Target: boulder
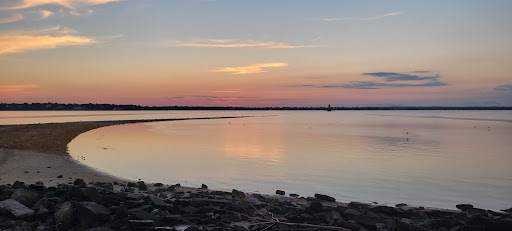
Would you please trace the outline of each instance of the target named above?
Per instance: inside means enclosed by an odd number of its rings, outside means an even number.
[[[83,190],[83,193],[85,197],[88,201],[91,201],[99,204],[103,204],[104,202],[104,200],[102,196],[98,191],[97,189],[93,187],[90,187]]]
[[[309,214],[313,214],[317,213],[322,212],[323,208],[323,204],[321,202],[317,201],[312,201],[309,206],[306,208],[305,212]]]
[[[470,210],[468,209],[472,209],[474,208],[473,205],[469,204],[457,204],[456,207],[457,208],[463,211]]]
[[[335,202],[336,201],[335,198],[332,197],[327,195],[319,194],[318,193],[313,196],[316,198],[322,200],[331,202]]]
[[[276,190],[276,194],[281,195],[285,195],[285,191],[281,190]]]
[[[78,187],[82,188],[86,188],[87,186],[86,182],[82,179],[79,178],[75,179],[75,180],[73,184]]]
[[[33,206],[38,202],[39,198],[38,194],[34,192],[21,188],[17,188],[13,193],[10,198],[15,200],[28,207],[32,207]]]
[[[88,228],[96,226],[100,224],[100,221],[105,220],[109,217],[107,217],[108,214],[109,216],[110,212],[107,208],[94,202],[82,202],[77,208],[76,213],[79,221],[82,228]]]
[[[1,210],[10,214],[17,218],[26,218],[30,217],[34,215],[34,211],[30,209],[21,203],[13,199],[9,199],[0,202],[0,210]]]
[[[75,221],[76,217],[75,213],[76,211],[75,207],[73,205],[70,201],[66,201],[68,202],[63,203],[56,211],[54,214],[55,224],[56,222],[56,228],[59,230],[69,230],[73,225]]]
[[[208,189],[208,186],[204,184],[202,184],[201,187],[201,189]]]
[[[147,191],[148,190],[148,186],[146,185],[144,181],[141,181],[137,182],[136,186],[139,190],[143,191]]]
[[[152,204],[158,207],[166,207],[168,206],[167,203],[166,203],[159,197],[153,196],[149,196],[149,198],[151,202],[151,204]]]
[[[362,215],[362,214],[359,210],[355,209],[350,209],[352,208],[345,210],[344,213],[343,212],[345,218],[349,219],[353,219],[357,217]]]
[[[24,188],[26,186],[24,182],[17,181],[16,180],[12,186],[13,189]]]
[[[31,190],[32,189],[36,191],[44,192],[46,189],[46,187],[45,187],[43,182],[39,181],[38,181],[34,184],[32,184],[28,186]]]
[[[246,197],[244,192],[234,189],[233,189],[231,194],[232,196],[232,198],[244,198]]]

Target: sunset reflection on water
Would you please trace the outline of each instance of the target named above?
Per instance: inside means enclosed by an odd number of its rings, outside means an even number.
[[[212,188],[228,190],[235,188],[251,192],[273,193],[277,189],[308,196],[322,192],[343,201],[377,201],[381,203],[404,203],[438,207],[452,208],[459,203],[470,203],[483,208],[502,209],[512,204],[512,172],[508,166],[512,159],[512,123],[502,121],[462,120],[424,117],[438,112],[384,112],[391,116],[370,115],[364,111],[354,112],[271,112],[280,116],[213,120],[202,120],[176,121],[125,125],[100,128],[80,135],[68,145],[71,155],[86,164],[115,175],[126,177],[135,180],[142,179],[150,182],[179,183],[195,187],[205,183]],[[504,120],[512,118],[511,112],[471,112],[471,117],[493,118]],[[451,117],[464,116],[469,112],[442,112]],[[412,117],[394,116],[394,114],[421,115]]]

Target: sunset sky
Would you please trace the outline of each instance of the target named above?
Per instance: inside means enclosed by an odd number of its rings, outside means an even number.
[[[422,1],[300,0],[6,0],[0,0],[0,102],[112,103],[117,104],[215,106],[358,106],[416,105],[421,106],[512,106],[512,1],[508,0],[429,0]]]

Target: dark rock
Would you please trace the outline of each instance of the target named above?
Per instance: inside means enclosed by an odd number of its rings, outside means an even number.
[[[362,215],[361,211],[354,209],[350,209],[352,208],[345,210],[343,213],[344,217],[348,219],[355,219],[355,218],[360,216]]]
[[[103,206],[93,202],[82,202],[79,207],[77,205],[76,214],[77,216],[81,226],[84,228],[88,228],[93,227],[99,225],[101,220],[105,220],[109,217],[106,216],[110,214],[110,212],[108,209]]]
[[[457,207],[457,208],[463,211],[465,211],[469,209],[473,209],[473,205],[469,204],[459,204],[455,206]]]
[[[232,198],[245,198],[246,196],[244,192],[236,190],[237,189],[233,189],[231,194],[232,196]]]
[[[74,186],[71,186],[68,194],[71,199],[77,201],[82,201],[84,198],[85,197],[83,192],[82,189]]]
[[[63,175],[58,175],[57,178],[63,178]]]
[[[276,190],[276,194],[281,195],[285,195],[285,191],[281,190]]]
[[[200,228],[194,225],[190,226],[183,231],[199,231],[202,229],[198,229]]]
[[[81,188],[86,188],[87,186],[86,182],[82,179],[79,178],[75,179],[75,180],[73,184],[74,185]]]
[[[143,210],[139,210],[141,211],[134,212],[132,217],[135,219],[140,220],[153,220],[153,222],[156,218],[155,216],[148,212]]]
[[[3,211],[8,213],[12,215],[16,218],[26,218],[30,217],[34,215],[34,211],[21,203],[13,199],[9,199],[0,202],[0,211]]]
[[[158,188],[156,189],[155,190],[155,194],[159,194],[167,191],[167,189],[165,188]]]
[[[55,205],[55,203],[51,201],[51,200],[47,198],[44,198],[40,200],[34,205],[34,208],[41,207],[43,207],[49,209],[53,209]]]
[[[386,206],[375,206],[377,207],[370,208],[370,212],[371,211],[375,213],[380,213],[388,215],[393,216],[400,214],[400,211],[392,207]]]
[[[408,205],[404,203],[400,203],[395,205],[397,208],[409,206]]]
[[[201,189],[208,189],[208,186],[204,184],[202,184],[201,187]]]
[[[25,183],[23,182],[17,181],[16,180],[12,186],[13,189],[23,188],[26,187]]]
[[[56,211],[54,215],[56,226],[58,230],[68,230],[72,227],[74,223],[76,218],[75,214],[76,210],[72,203],[70,201],[66,201],[68,202],[63,203]]]
[[[143,191],[147,191],[148,187],[145,183],[144,181],[139,181],[136,186],[139,190]]]
[[[322,200],[331,202],[335,202],[335,198],[332,197],[327,195],[319,194],[318,193],[313,196],[316,198]]]
[[[126,196],[127,199],[134,200],[139,200],[144,198],[146,197],[142,194],[136,193],[128,193]]]
[[[291,192],[290,197],[299,197],[299,195],[294,193],[292,193]]]
[[[113,184],[111,183],[101,182],[97,182],[94,184],[98,187],[103,188],[109,190],[113,190]]]
[[[318,201],[312,201],[309,206],[306,208],[305,212],[309,214],[313,214],[318,213],[322,211],[324,207],[322,203]]]
[[[127,185],[129,187],[135,187],[136,185],[136,183],[130,182],[128,182]]]
[[[149,196],[149,198],[151,202],[151,204],[152,204],[158,207],[167,207],[168,205],[168,204],[164,202],[161,198],[154,196]]]
[[[187,213],[189,214],[193,214],[197,212],[199,209],[192,206],[188,206],[182,209],[182,210]]]
[[[129,220],[128,223],[128,225],[136,229],[149,229],[153,227],[154,225],[154,221],[152,220]]]
[[[102,196],[98,191],[97,189],[93,187],[90,187],[83,190],[83,194],[86,199],[86,200],[94,202],[99,204],[103,204],[104,202],[104,200]]]
[[[162,187],[164,185],[161,183],[156,183],[152,186],[158,187]]]
[[[52,214],[51,211],[46,208],[42,206],[38,207],[37,212],[35,212],[35,214],[36,218],[40,219],[44,219]]]
[[[10,198],[15,200],[28,207],[31,207],[35,205],[39,199],[39,195],[37,193],[21,188],[17,188],[13,193]]]
[[[43,183],[44,182],[39,181],[34,184],[32,184],[28,186],[29,188],[34,190],[37,191],[43,192],[47,189],[46,188]]]

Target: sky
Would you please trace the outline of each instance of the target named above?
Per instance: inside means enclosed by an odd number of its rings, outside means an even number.
[[[0,0],[0,102],[9,103],[37,102],[134,104],[152,106],[297,106],[402,106],[512,106],[512,0],[429,0],[375,1],[349,0],[81,0]]]

